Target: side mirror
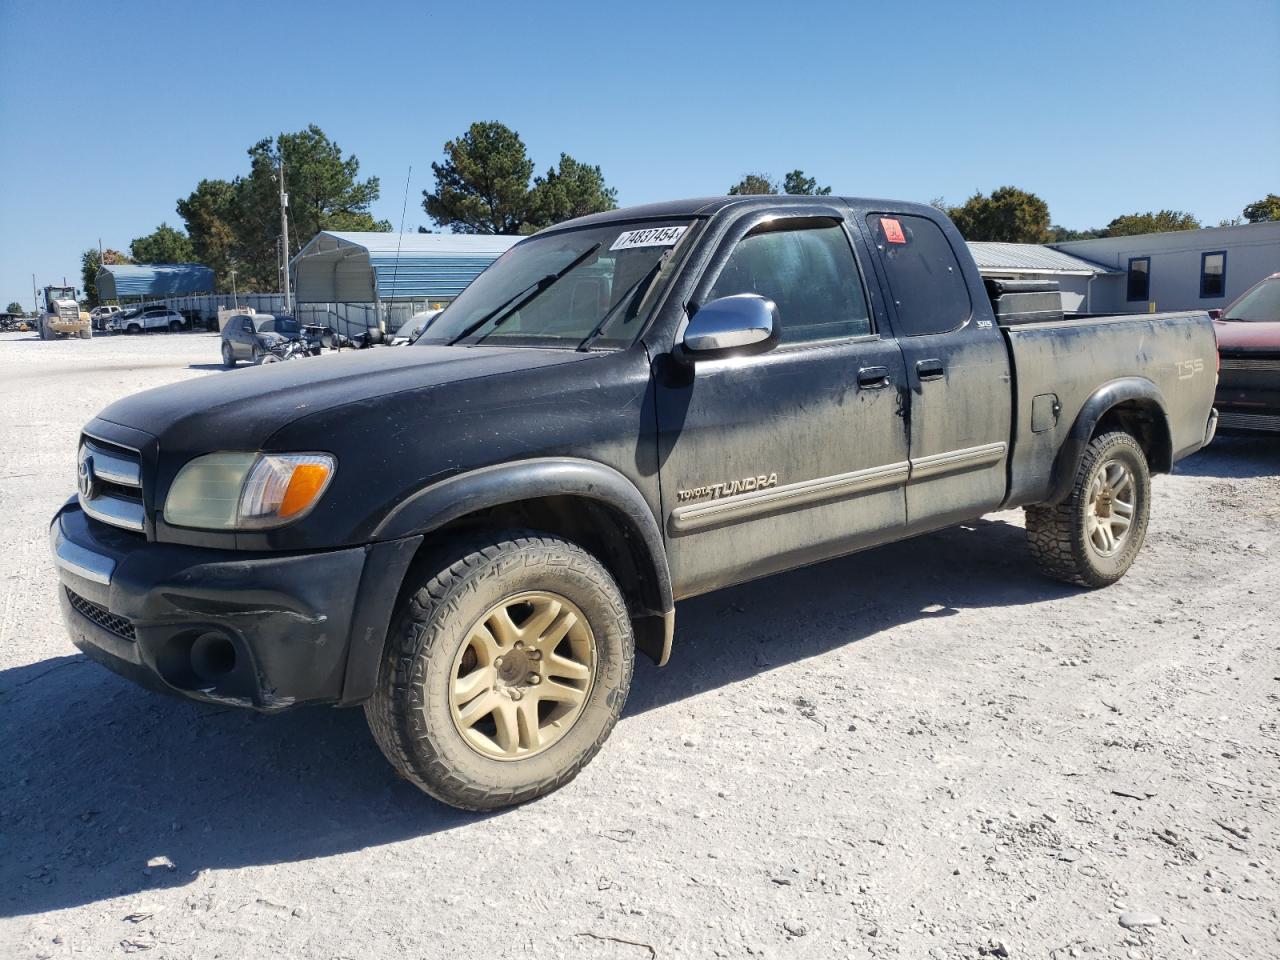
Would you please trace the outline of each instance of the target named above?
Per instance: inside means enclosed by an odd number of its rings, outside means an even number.
[[[686,362],[724,357],[757,354],[771,349],[778,342],[779,330],[778,308],[774,302],[756,294],[738,294],[711,301],[698,309],[687,325],[676,356]]]
[[[1220,320],[1223,315],[1223,310],[1216,308],[1208,310],[1208,314],[1211,320]]]

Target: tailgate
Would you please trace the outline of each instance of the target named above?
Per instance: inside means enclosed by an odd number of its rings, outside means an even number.
[[[1009,505],[1040,502],[1049,495],[1055,460],[1087,401],[1104,386],[1133,377],[1151,382],[1168,418],[1174,460],[1202,445],[1214,395],[1217,365],[1216,342],[1211,322],[1204,312],[1129,315],[1016,326],[1004,329],[1014,371],[1014,408]]]

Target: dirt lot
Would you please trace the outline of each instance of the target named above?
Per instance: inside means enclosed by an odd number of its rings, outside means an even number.
[[[971,525],[681,604],[673,663],[664,671],[640,661],[626,714],[603,752],[569,788],[523,808],[488,817],[456,813],[397,780],[369,738],[360,710],[311,709],[269,718],[147,694],[77,655],[57,618],[46,522],[71,489],[77,429],[107,402],[140,388],[217,373],[217,337],[189,334],[42,343],[25,334],[0,337],[0,577],[0,956],[101,957],[144,951],[153,957],[711,957],[1272,957],[1280,955],[1280,626],[1280,442],[1224,440],[1155,482],[1155,514],[1140,562],[1119,586],[1090,593],[1044,581],[1029,566],[1018,513],[995,514]]]

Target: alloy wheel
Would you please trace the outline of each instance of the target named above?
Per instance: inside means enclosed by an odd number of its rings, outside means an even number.
[[[1090,485],[1087,497],[1086,531],[1091,547],[1099,556],[1108,557],[1115,555],[1125,546],[1134,517],[1137,501],[1137,489],[1133,472],[1118,460],[1108,460],[1098,469]]]
[[[521,760],[545,751],[564,736],[580,716],[590,694],[596,667],[596,638],[582,612],[567,598],[550,592],[523,592],[493,605],[470,628],[453,662],[449,691],[451,716],[458,731],[471,748],[489,759]]]

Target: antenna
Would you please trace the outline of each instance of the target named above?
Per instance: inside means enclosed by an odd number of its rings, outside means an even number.
[[[393,297],[397,291],[396,280],[398,274],[398,266],[404,229],[404,224],[407,207],[407,200],[413,165],[409,164],[402,207],[402,216],[400,224],[400,230],[397,238],[396,259],[393,267],[392,290]],[[392,304],[388,302],[388,320],[392,320]]]

